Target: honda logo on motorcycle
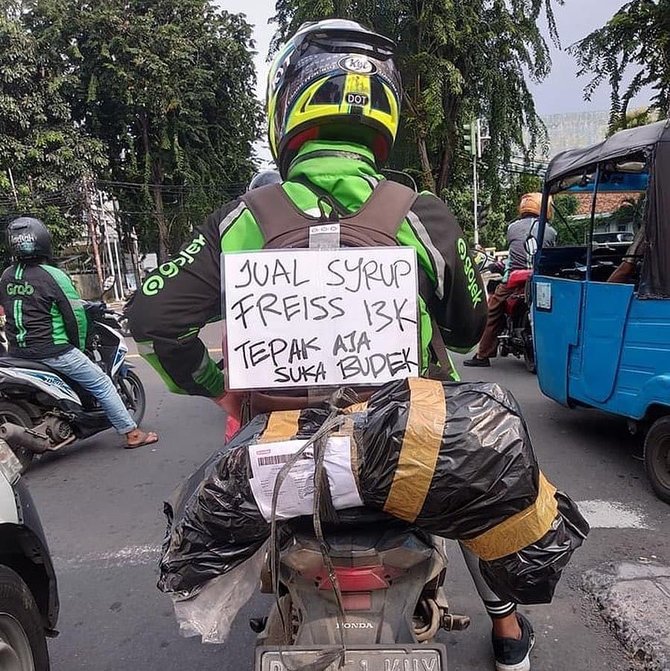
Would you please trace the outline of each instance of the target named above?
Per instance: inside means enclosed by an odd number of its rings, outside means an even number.
[[[343,628],[344,629],[373,629],[375,628],[373,624],[369,622],[344,622],[340,627],[340,623],[337,623],[336,626],[337,629]]]

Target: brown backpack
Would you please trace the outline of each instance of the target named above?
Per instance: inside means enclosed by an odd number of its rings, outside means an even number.
[[[321,217],[317,218],[307,215],[293,203],[279,184],[258,188],[245,194],[242,199],[252,214],[264,237],[264,249],[309,248],[311,229],[329,224],[338,224],[339,230],[339,247],[374,247],[397,246],[397,234],[418,196],[416,192],[400,184],[389,181],[381,181],[363,206],[353,214],[341,214],[341,209],[328,194],[321,195],[313,185],[308,186],[319,198]],[[293,393],[283,390],[279,392],[250,392],[245,410],[246,419],[255,415],[280,410],[296,410],[323,404],[332,396],[334,389],[321,387],[312,389],[298,389]],[[451,372],[451,365],[437,325],[433,323],[433,338],[431,345],[434,357],[440,365],[431,365],[431,377],[443,378]],[[420,293],[425,297],[432,295],[432,286],[425,272],[419,269]],[[360,399],[367,399],[375,389],[356,387],[354,390]],[[330,207],[330,213],[326,213],[321,205],[326,201]]]

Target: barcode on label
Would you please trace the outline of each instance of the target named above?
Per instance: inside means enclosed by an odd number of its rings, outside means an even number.
[[[282,454],[280,455],[272,455],[264,457],[258,457],[258,462],[259,466],[264,466],[282,464],[288,462],[295,454]],[[304,454],[300,456],[300,459],[309,459],[310,457]]]

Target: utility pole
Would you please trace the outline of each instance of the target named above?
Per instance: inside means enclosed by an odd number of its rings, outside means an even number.
[[[91,197],[91,183],[88,178],[85,178],[83,183],[84,185],[84,193],[88,230],[92,246],[95,265],[101,292],[104,281],[98,245],[97,233],[95,225],[95,221],[93,215]]]
[[[471,121],[463,125],[464,135],[464,146],[467,152],[472,156],[473,166],[473,203],[474,225],[474,241],[475,245],[479,244],[478,207],[478,179],[477,162],[481,151],[480,134],[480,120],[473,118]]]
[[[478,118],[474,129],[475,139],[475,151],[473,157],[473,203],[474,225],[474,241],[475,245],[479,245],[479,232],[478,209],[478,160],[481,156],[481,128],[480,121]]]
[[[12,190],[15,202],[18,211],[19,205],[19,203],[17,191],[15,185],[11,168],[7,168],[9,169],[7,170]]]
[[[119,271],[115,267],[115,262],[112,250],[111,242],[108,230],[104,204],[103,194],[100,190],[98,191],[99,199],[100,213],[99,218],[104,234],[109,262],[109,265],[114,277],[114,293],[117,303],[121,298],[121,294],[119,290]]]
[[[463,125],[464,135],[464,146],[467,152],[472,156],[473,168],[473,207],[474,229],[474,241],[475,245],[479,245],[479,213],[478,162],[481,159],[483,150],[483,142],[490,139],[487,132],[486,138],[483,136],[481,119],[477,118],[473,118],[470,122]]]

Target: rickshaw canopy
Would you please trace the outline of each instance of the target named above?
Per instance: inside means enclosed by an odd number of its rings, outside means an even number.
[[[563,179],[595,170],[604,163],[641,154],[645,156],[649,179],[646,185],[647,198],[644,218],[646,249],[638,295],[642,298],[670,298],[670,119],[649,125],[618,132],[602,142],[587,147],[561,152],[552,159],[545,175],[545,197],[566,188]],[[637,190],[633,185],[634,177],[629,177],[620,183],[619,190],[625,190],[626,181],[632,190]],[[594,190],[592,183],[584,190]],[[582,190],[579,185],[575,183],[575,190]]]

